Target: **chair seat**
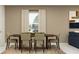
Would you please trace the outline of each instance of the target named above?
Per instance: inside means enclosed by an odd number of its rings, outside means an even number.
[[[10,42],[18,42],[18,40],[16,39],[10,39]]]
[[[43,41],[45,40],[37,40],[36,43],[37,43],[37,47],[43,47]]]
[[[57,39],[49,39],[49,42],[57,42]]]
[[[10,43],[15,43],[15,49],[18,48],[18,40],[16,39],[9,39],[7,45],[8,49],[10,47]]]

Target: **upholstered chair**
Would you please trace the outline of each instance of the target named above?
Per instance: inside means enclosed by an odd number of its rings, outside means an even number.
[[[35,33],[35,34],[34,47],[36,53],[37,49],[38,48],[42,48],[44,53],[44,46],[45,34],[42,32],[39,32]]]
[[[52,44],[55,43],[56,43],[56,47],[59,49],[60,49],[59,42],[59,35],[55,35],[57,36],[49,37],[48,40],[49,42],[48,43],[50,48],[52,48]]]
[[[10,47],[13,42],[15,45],[15,49],[18,48],[18,38],[16,37],[11,36],[14,34],[8,33],[7,34],[7,44],[6,48],[10,48]]]
[[[32,43],[31,34],[30,32],[25,32],[27,33],[21,33],[21,53],[24,47],[29,48],[29,53],[32,47]]]

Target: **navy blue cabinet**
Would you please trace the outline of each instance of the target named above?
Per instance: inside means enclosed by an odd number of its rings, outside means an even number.
[[[79,22],[75,23],[69,23],[69,28],[79,28]]]
[[[69,34],[68,43],[73,46],[79,48],[79,33],[73,32],[69,32]]]

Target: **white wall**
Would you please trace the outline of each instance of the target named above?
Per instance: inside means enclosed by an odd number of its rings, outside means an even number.
[[[0,6],[0,52],[1,54],[4,50],[6,46],[4,45],[6,45],[5,42],[5,7],[4,6]]]

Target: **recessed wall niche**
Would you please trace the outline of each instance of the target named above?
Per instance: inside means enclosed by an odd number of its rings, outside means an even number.
[[[79,28],[79,11],[69,11],[69,27],[70,29]]]

